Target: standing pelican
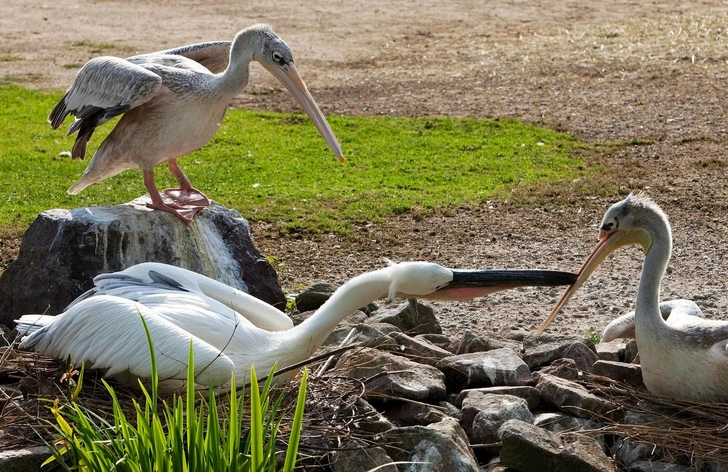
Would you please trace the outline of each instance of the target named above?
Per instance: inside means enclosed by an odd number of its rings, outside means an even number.
[[[193,187],[177,163],[177,159],[202,147],[213,137],[221,124],[229,104],[248,84],[250,61],[257,61],[276,77],[299,101],[336,156],[343,162],[343,154],[334,133],[298,73],[289,47],[267,24],[257,24],[240,31],[232,42],[207,42],[123,59],[105,56],[92,59],[80,69],[73,83],[51,112],[48,119],[53,129],[57,129],[69,114],[76,116],[67,133],[79,132],[72,149],[72,157],[84,159],[87,144],[96,127],[119,115],[124,115],[97,150],[81,178],[67,192],[75,195],[86,187],[131,168],[140,168],[152,202],[149,207],[172,213],[188,222],[201,208],[209,205],[209,199]],[[177,203],[165,203],[154,182],[154,167],[166,161],[169,169],[180,185],[164,192]]]
[[[200,275],[193,281],[177,268],[168,270],[161,264],[136,266],[118,273],[97,276],[94,282],[99,290],[84,295],[72,303],[66,311],[56,317],[40,318],[36,315],[27,315],[18,320],[19,332],[34,324],[41,326],[21,341],[20,348],[37,351],[46,355],[66,359],[105,371],[105,375],[125,379],[150,378],[151,366],[146,337],[140,319],[141,315],[148,326],[155,349],[159,378],[174,386],[185,380],[189,347],[192,341],[195,358],[195,381],[200,384],[225,385],[234,371],[236,378],[245,378],[253,364],[259,372],[268,372],[275,363],[282,368],[307,359],[320,345],[341,320],[362,306],[383,296],[448,300],[464,300],[519,286],[553,286],[574,283],[576,274],[552,271],[459,271],[424,262],[397,263],[356,277],[339,288],[324,305],[300,325],[281,331],[271,331],[260,327],[260,320],[271,315],[271,308],[259,301],[244,307],[251,300],[216,288],[215,296],[225,307],[215,306],[198,296],[196,287],[208,287]],[[285,323],[273,322],[273,326],[284,327]]]
[[[635,305],[635,338],[639,349],[643,380],[647,388],[653,393],[680,399],[715,402],[728,402],[728,322],[704,319],[697,316],[690,316],[685,312],[666,323],[660,312],[659,294],[660,284],[671,254],[672,242],[671,229],[666,215],[652,200],[641,194],[632,194],[624,200],[613,205],[606,213],[601,222],[599,233],[599,242],[580,269],[578,280],[568,289],[536,332],[540,334],[579,288],[609,254],[620,247],[633,244],[641,245],[646,253]]]

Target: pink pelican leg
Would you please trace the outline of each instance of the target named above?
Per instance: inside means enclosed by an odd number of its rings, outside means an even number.
[[[153,170],[143,170],[144,183],[149,193],[152,202],[146,205],[147,207],[164,211],[171,213],[187,223],[191,222],[195,214],[205,207],[201,206],[185,206],[165,203],[155,184]]]
[[[168,160],[168,167],[170,172],[177,180],[179,184],[179,188],[175,189],[165,189],[164,193],[181,205],[191,205],[203,207],[210,205],[210,201],[207,196],[192,186],[189,180],[179,166],[176,159]]]

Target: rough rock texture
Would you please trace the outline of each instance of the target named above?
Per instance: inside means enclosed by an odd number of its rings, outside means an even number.
[[[594,343],[585,338],[581,337],[545,334],[534,339],[529,337],[523,340],[523,345],[524,353],[523,358],[530,369],[535,368],[551,362],[557,359],[564,357],[564,352],[570,349],[574,349],[572,346],[576,343],[581,343],[585,345],[596,354]]]
[[[452,355],[450,352],[431,343],[422,338],[417,337],[413,338],[403,333],[397,332],[393,332],[388,335],[400,346],[394,353],[399,353],[419,363],[435,366],[439,360]]]
[[[533,423],[534,417],[524,399],[510,395],[481,394],[480,392],[472,392],[463,402],[460,423],[473,444],[495,443],[499,439],[497,433],[501,425],[509,419],[516,419],[527,422]]]
[[[626,382],[636,386],[644,386],[641,369],[641,366],[634,364],[628,364],[621,362],[617,362],[600,360],[595,363],[592,368],[592,373],[611,378],[615,380]]]
[[[414,426],[394,429],[384,433],[383,438],[388,444],[385,448],[390,456],[397,461],[409,461],[414,463],[400,465],[400,472],[442,472],[446,471],[471,472],[479,472],[478,464],[470,447],[465,433],[454,418],[446,418],[440,422],[425,426]]]
[[[338,452],[335,460],[331,465],[331,472],[350,472],[354,470],[370,470],[375,469],[381,472],[398,472],[397,465],[392,464],[393,461],[382,447],[368,447],[368,448],[348,449],[344,449]]]
[[[38,446],[24,449],[9,451],[0,451],[0,472],[23,472],[41,470],[41,464],[51,455],[47,446]]]
[[[400,356],[370,348],[365,348],[355,351],[350,351],[343,355],[338,366],[348,372],[352,378],[367,379],[374,376],[378,376],[366,384],[365,398],[386,398],[391,396],[420,401],[436,401],[444,399],[446,392],[443,373],[436,368],[410,361]]]
[[[589,392],[583,387],[576,383],[562,378],[547,374],[541,374],[536,388],[540,391],[544,402],[560,410],[578,417],[589,418],[600,415],[610,416],[619,414],[616,406],[605,400]]]
[[[581,342],[575,342],[562,353],[563,358],[574,360],[577,368],[582,371],[591,372],[593,364],[599,360],[593,344],[589,346]]]
[[[370,318],[370,322],[385,322],[395,325],[403,331],[412,336],[419,334],[442,334],[442,329],[440,324],[431,307],[412,300],[391,308],[379,309],[376,314]]]
[[[454,406],[461,406],[465,398],[473,392],[479,392],[482,394],[487,394],[510,395],[522,398],[527,402],[529,409],[534,410],[538,408],[541,403],[541,394],[535,387],[527,386],[497,386],[493,387],[486,387],[474,389],[467,389],[463,390],[457,395],[453,401]]]
[[[483,352],[471,353],[448,357],[441,360],[436,366],[446,374],[448,386],[453,389],[484,387],[507,385],[515,386],[532,384],[533,380],[528,367],[518,355],[508,348],[504,348]]]
[[[387,409],[386,414],[387,418],[398,426],[427,425],[441,421],[447,416],[444,411],[444,408],[438,408],[434,406],[415,402],[404,402],[395,407]]]
[[[9,325],[17,316],[32,313],[58,314],[77,296],[92,287],[92,278],[100,273],[118,271],[138,263],[152,261],[167,263],[187,268],[243,290],[281,309],[285,309],[285,297],[281,289],[274,269],[253,245],[247,221],[236,211],[227,209],[216,203],[199,213],[189,225],[168,213],[146,209],[143,197],[126,204],[108,207],[93,207],[70,210],[55,209],[43,212],[25,232],[18,258],[0,276],[0,324]]]
[[[605,456],[600,445],[589,437],[575,433],[558,434],[550,432],[526,422],[515,420],[509,420],[502,425],[498,432],[502,445],[500,459],[502,464],[520,472],[611,472],[615,470],[609,459]]]

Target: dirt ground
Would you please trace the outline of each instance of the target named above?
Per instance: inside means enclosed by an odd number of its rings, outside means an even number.
[[[251,226],[261,252],[279,258],[281,281],[287,293],[294,293],[317,279],[340,283],[360,272],[382,266],[383,256],[399,261],[421,259],[461,268],[550,268],[576,270],[596,242],[597,224],[609,205],[631,190],[646,190],[670,215],[674,231],[674,255],[663,284],[663,298],[693,298],[709,317],[726,319],[726,208],[728,204],[724,151],[728,125],[725,110],[728,62],[728,4],[721,0],[676,2],[569,0],[454,1],[372,0],[361,2],[329,0],[261,2],[79,1],[4,0],[0,22],[0,81],[44,88],[65,88],[84,61],[101,54],[126,56],[201,41],[231,39],[236,31],[255,22],[269,22],[291,46],[300,72],[325,114],[511,117],[563,130],[590,142],[605,144],[589,160],[603,167],[604,192],[590,196],[579,191],[578,182],[542,191],[526,205],[497,200],[477,207],[457,208],[421,219],[407,214],[357,229],[353,235],[281,235],[273,224]],[[576,333],[602,329],[609,319],[632,308],[642,260],[640,252],[632,247],[614,255],[579,293],[549,330]],[[522,289],[471,302],[440,304],[438,313],[447,332],[456,334],[468,328],[485,335],[498,335],[513,328],[533,329],[557,299],[561,290]],[[296,103],[261,67],[255,66],[249,87],[234,104],[251,109],[298,111]],[[0,240],[1,268],[16,256],[18,240]]]

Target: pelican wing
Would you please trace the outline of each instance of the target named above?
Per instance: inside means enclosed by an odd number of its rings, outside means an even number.
[[[169,304],[169,309],[165,310],[171,320],[176,309],[171,307],[183,304],[206,311],[208,316],[219,320],[213,322],[227,323],[233,320],[237,325],[242,317],[257,327],[270,331],[283,331],[293,327],[292,321],[285,313],[245,292],[189,270],[171,265],[153,262],[148,262],[135,265],[119,272],[99,275],[94,280],[96,287],[95,292],[101,294],[107,293],[131,299],[144,304],[154,302],[159,304],[154,307],[162,311],[164,302]],[[180,316],[188,310],[180,310]],[[148,298],[135,298],[144,296]],[[177,292],[177,296],[171,292]]]
[[[216,74],[224,71],[229,64],[231,41],[220,41],[216,42],[209,42],[192,44],[176,48],[161,51],[155,54],[178,55],[191,59],[201,64],[211,72]]]
[[[703,314],[697,304],[690,300],[680,299],[665,301],[660,304],[660,311],[663,318],[670,326],[675,325],[681,321],[681,317],[686,316],[704,318]],[[606,326],[602,335],[602,342],[608,342],[618,338],[635,338],[635,311],[630,312],[615,319]]]
[[[196,382],[202,384],[223,385],[229,381],[234,366],[231,360],[219,350],[165,319],[153,309],[126,299],[107,295],[100,295],[86,299],[57,317],[55,322],[44,327],[22,340],[19,348],[37,351],[45,355],[63,359],[70,358],[75,364],[86,363],[88,367],[104,370],[106,376],[130,374],[147,380],[151,373],[151,363],[148,345],[141,318],[146,321],[154,346],[159,379],[185,380],[186,376],[188,355],[191,341],[194,354]]]
[[[74,81],[65,94],[54,107],[48,116],[48,120],[53,129],[57,129],[69,114],[77,117],[69,128],[68,135],[79,131],[72,153],[73,157],[84,158],[86,145],[96,127],[123,113],[148,101],[156,95],[162,85],[162,78],[157,74],[141,66],[116,57],[104,56],[90,60],[79,71]]]

